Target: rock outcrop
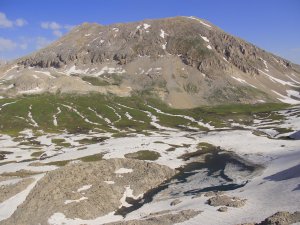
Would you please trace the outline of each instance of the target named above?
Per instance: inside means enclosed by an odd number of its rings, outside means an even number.
[[[19,225],[38,224],[48,224],[48,219],[56,213],[63,213],[66,218],[79,218],[87,220],[96,218],[118,210],[122,207],[127,207],[131,205],[125,200],[128,198],[140,198],[144,193],[157,186],[161,183],[175,174],[175,171],[167,167],[142,161],[130,159],[112,159],[89,163],[78,163],[69,165],[57,170],[50,172],[40,180],[27,197],[24,203],[20,205],[13,215],[8,219],[0,223],[7,225],[17,224]]]

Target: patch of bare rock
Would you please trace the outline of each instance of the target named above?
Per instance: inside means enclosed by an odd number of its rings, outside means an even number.
[[[148,216],[140,220],[135,220],[127,221],[117,222],[106,224],[107,225],[158,225],[156,224],[163,225],[169,225],[186,221],[200,214],[201,212],[202,211],[188,210],[184,210],[177,213],[171,213],[167,211],[162,212],[162,214],[157,214],[153,215],[151,214]]]
[[[26,187],[30,185],[34,180],[33,178],[26,178],[14,184],[12,184],[4,185],[0,186],[0,203],[12,197],[22,191],[26,189]]]
[[[55,213],[63,213],[68,218],[78,218],[87,220],[96,218],[117,210],[123,206],[129,205],[126,201],[127,197],[133,198],[138,198],[148,191],[175,175],[175,170],[153,163],[130,159],[110,159],[96,162],[71,164],[48,173],[39,181],[29,194],[24,202],[18,208],[11,217],[4,221],[1,221],[0,225],[10,225],[15,224],[22,225],[35,224],[46,225],[49,218]],[[193,215],[193,212],[183,212],[176,215],[170,215],[159,219],[173,222],[180,217],[185,218]],[[164,224],[172,224],[170,223],[161,223]]]
[[[299,224],[300,222],[300,211],[297,211],[293,213],[282,211],[283,212],[278,212],[267,218],[263,221],[259,223],[249,223],[239,224],[242,225],[284,225]]]
[[[223,212],[228,211],[224,209],[227,207],[230,207],[239,208],[244,206],[246,202],[246,199],[241,199],[237,197],[233,197],[226,195],[223,194],[223,192],[209,192],[205,194],[205,197],[210,197],[207,201],[208,204],[215,207],[222,206],[224,207],[219,208],[218,211],[222,211]]]

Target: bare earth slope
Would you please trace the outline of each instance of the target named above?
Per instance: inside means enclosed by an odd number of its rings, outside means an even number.
[[[145,91],[155,93],[168,104],[178,108],[188,108],[206,104],[275,102],[280,101],[295,104],[300,103],[300,71],[299,66],[263,50],[241,39],[231,36],[207,21],[193,17],[176,17],[158,20],[147,20],[139,22],[105,26],[85,23],[75,28],[69,33],[47,47],[28,56],[21,58],[10,64],[2,67],[0,71],[0,95],[9,95],[32,94],[47,92],[71,92],[86,93],[92,91],[104,93],[113,93],[121,96],[125,96],[137,91]]]

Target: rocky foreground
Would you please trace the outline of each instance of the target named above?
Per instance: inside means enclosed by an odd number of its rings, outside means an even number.
[[[299,223],[299,204],[296,200],[300,198],[299,161],[300,153],[298,135],[300,124],[299,107],[290,107],[284,110],[251,114],[243,113],[227,113],[228,118],[223,120],[222,127],[216,127],[218,119],[208,124],[178,112],[173,114],[164,108],[159,108],[149,105],[144,109],[134,111],[127,105],[114,104],[115,114],[120,116],[111,121],[111,129],[115,133],[103,132],[91,123],[90,115],[72,102],[65,103],[78,114],[91,130],[87,132],[78,133],[78,129],[67,131],[63,119],[65,114],[50,113],[50,122],[46,123],[33,111],[39,105],[31,103],[32,107],[23,107],[23,115],[31,125],[35,120],[38,125],[35,129],[23,129],[17,136],[9,135],[0,135],[1,154],[0,169],[0,224],[9,225],[60,225],[141,224],[219,225],[256,224],[290,224]],[[140,130],[124,128],[123,122],[131,113],[130,121],[142,120],[137,111],[150,115],[150,121],[140,122],[144,125],[148,123],[153,127],[142,134]],[[22,105],[21,99],[16,103],[2,103],[2,120],[4,125],[7,118],[12,118],[11,114],[16,104]],[[174,121],[174,117],[188,120],[190,129],[180,129],[185,126],[171,125],[169,121]],[[41,131],[51,125],[52,119],[59,129],[55,132],[49,133]],[[207,126],[205,130],[195,129],[191,130],[192,126],[196,126],[195,121]],[[12,111],[6,111],[10,106]]]

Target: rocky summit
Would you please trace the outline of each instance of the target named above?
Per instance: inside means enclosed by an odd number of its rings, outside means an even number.
[[[175,108],[190,108],[202,105],[234,103],[248,103],[281,102],[295,104],[300,103],[300,96],[297,90],[300,86],[300,66],[265,51],[241,39],[231,35],[205,20],[194,17],[175,17],[170,18],[104,26],[93,23],[85,23],[72,29],[69,33],[43,49],[1,67],[0,74],[1,81],[0,88],[0,95],[9,96],[44,93],[82,93],[97,92],[106,94],[111,93],[120,96],[129,96],[135,93],[150,93],[160,97],[164,102]]]

